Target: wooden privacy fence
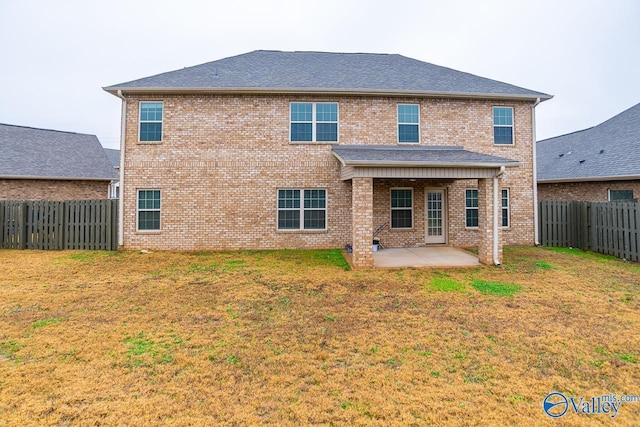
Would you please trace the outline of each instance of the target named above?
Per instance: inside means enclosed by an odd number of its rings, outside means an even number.
[[[572,247],[614,256],[631,261],[640,261],[640,204],[631,202],[587,202],[565,201],[549,201],[541,200],[539,204],[540,243],[547,246]]]
[[[0,248],[9,249],[32,249],[55,250],[67,249],[94,250],[117,250],[117,213],[118,205],[117,200],[104,200],[50,201],[0,201]]]

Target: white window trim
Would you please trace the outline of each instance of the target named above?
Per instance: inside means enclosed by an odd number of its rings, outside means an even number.
[[[414,208],[415,204],[414,197],[414,192],[412,187],[392,187],[389,192],[390,210],[389,225],[390,229],[397,230],[413,230],[415,223],[415,215]],[[392,201],[393,197],[392,196],[393,190],[411,190],[411,227],[393,227],[392,212],[395,210],[405,210],[410,209],[405,207],[392,207]]]
[[[505,229],[510,228],[511,224],[511,220],[510,216],[511,210],[510,206],[511,202],[510,195],[510,188],[502,188],[500,194],[500,227]],[[505,208],[502,204],[503,198],[502,194],[506,191],[507,197],[507,205]],[[506,209],[507,213],[507,225],[505,226],[502,221],[503,213]]]
[[[633,197],[633,189],[629,188],[626,189],[624,188],[620,189],[608,189],[608,201],[613,201],[611,198],[611,192],[614,191],[631,191]],[[635,198],[633,198],[628,201],[632,201],[636,199]],[[625,200],[621,200],[617,200],[614,201],[627,201]]]
[[[165,110],[164,105],[164,101],[154,100],[139,101],[138,127],[138,143],[145,144],[158,144],[163,142],[165,134],[164,123],[164,114]],[[141,137],[141,131],[142,123],[160,123],[162,124],[161,139],[158,141],[142,141],[140,137]],[[142,117],[142,103],[158,103],[162,104],[162,116],[160,120],[146,120],[143,122]]]
[[[470,210],[474,210],[478,212],[478,222],[480,221],[479,214],[479,207],[468,207],[467,204],[467,191],[478,191],[478,189],[476,188],[466,188],[464,193],[465,215],[464,219],[465,225],[465,229],[479,229],[479,223],[478,226],[468,226],[467,223],[467,212]]]
[[[323,144],[338,144],[340,139],[340,107],[338,102],[329,102],[295,101],[290,102],[289,115],[289,142],[296,144],[308,144],[312,143]],[[291,118],[291,109],[293,104],[312,104],[312,141],[293,141],[291,133],[292,123],[310,123],[307,121],[293,121]],[[316,121],[316,106],[319,104],[335,104],[337,117],[336,126],[337,137],[336,141],[316,141],[316,127],[317,123],[335,123],[332,121]]]
[[[310,232],[308,233],[328,231],[328,207],[329,203],[328,190],[325,188],[295,188],[288,187],[284,188],[276,188],[276,232]],[[318,228],[304,229],[304,212],[307,210],[325,210],[325,228]],[[279,194],[280,190],[295,190],[300,191],[300,208],[278,208]],[[295,229],[291,228],[279,228],[278,219],[278,213],[280,210],[291,211],[300,211],[300,228]],[[304,190],[323,190],[325,193],[325,208],[304,208]]]
[[[162,207],[162,190],[158,188],[140,188],[136,190],[136,232],[143,233],[159,233],[162,228],[162,215],[161,211]],[[160,208],[156,209],[140,209],[139,207],[140,191],[159,191],[160,199]],[[160,212],[159,224],[159,228],[151,230],[147,229],[143,230],[139,229],[140,222],[139,213],[142,212]]]
[[[493,127],[492,128],[492,136],[494,145],[499,146],[511,146],[515,145],[515,112],[513,106],[498,105],[494,105],[496,106],[492,106],[492,115],[491,115]],[[497,144],[495,141],[495,136],[493,136],[495,127],[512,128],[512,136],[510,144]],[[506,108],[511,110],[512,124],[510,125],[495,125],[495,108]]]
[[[402,145],[407,144],[420,144],[421,140],[421,136],[420,115],[421,111],[420,110],[420,104],[412,104],[402,103],[397,105],[396,109],[397,123],[396,129],[397,135],[397,143]],[[400,135],[399,128],[401,124],[410,125],[418,125],[418,142],[400,142]],[[414,106],[418,107],[418,123],[400,122],[400,118],[399,109],[400,106]]]

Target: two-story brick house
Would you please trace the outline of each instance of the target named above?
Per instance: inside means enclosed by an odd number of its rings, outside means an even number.
[[[352,244],[355,267],[372,267],[372,232],[382,224],[389,223],[379,237],[386,247],[408,247],[428,244],[478,247],[481,263],[500,263],[503,244],[531,245],[535,242],[534,107],[551,96],[397,55],[302,52],[257,51],[105,88],[122,99],[121,242],[124,248],[189,250],[220,249],[331,248]]]

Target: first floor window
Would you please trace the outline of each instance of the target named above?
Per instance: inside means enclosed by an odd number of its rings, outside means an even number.
[[[513,144],[513,108],[509,107],[493,107],[493,116],[494,138],[494,144],[505,145],[509,145]]]
[[[412,189],[391,189],[391,228],[397,229],[412,228],[413,226],[412,217],[413,219]]]
[[[510,223],[509,222],[510,217],[509,212],[509,189],[502,189],[501,194],[501,227],[509,227]]]
[[[338,142],[338,103],[305,103],[295,102],[290,104],[290,141],[295,142]]]
[[[138,205],[137,203],[138,211],[138,231],[156,230],[160,230],[161,197],[161,191],[154,189],[145,189],[141,190],[138,190]]]
[[[162,141],[163,111],[163,102],[141,102],[140,105],[139,132],[139,142],[158,142]]]
[[[326,190],[322,189],[282,189],[278,191],[278,208],[277,229],[282,230],[322,230],[326,229]]]
[[[634,197],[633,196],[633,190],[609,190],[609,201],[633,201]]]
[[[467,189],[465,193],[465,201],[466,223],[466,227],[478,227],[478,189]]]

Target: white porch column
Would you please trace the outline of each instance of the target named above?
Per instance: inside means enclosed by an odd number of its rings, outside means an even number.
[[[373,224],[373,178],[352,178],[352,230],[353,264],[355,268],[371,268],[374,266],[373,259],[372,242]]]
[[[478,256],[481,263],[487,265],[493,265],[495,262],[502,264],[502,252],[501,231],[499,226],[497,226],[499,217],[494,216],[496,212],[500,213],[499,204],[496,209],[495,203],[500,203],[500,198],[494,197],[493,178],[478,179],[479,238]],[[497,238],[497,256],[494,260],[494,250],[495,238]]]

